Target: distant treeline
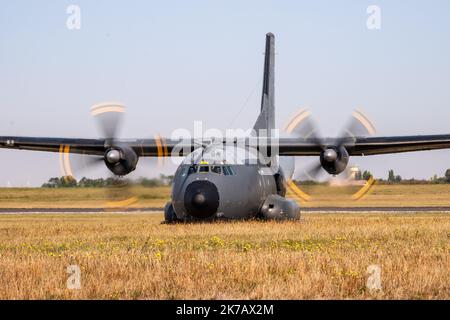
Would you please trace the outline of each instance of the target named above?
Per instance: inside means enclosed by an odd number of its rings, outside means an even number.
[[[70,176],[60,177],[55,177],[51,178],[45,183],[40,187],[47,188],[87,188],[89,187],[94,188],[98,188],[114,186],[121,185],[125,183],[129,184],[142,186],[147,187],[154,187],[170,185],[173,180],[173,175],[166,176],[162,174],[157,178],[140,178],[136,180],[124,179],[119,179],[114,177],[106,178],[91,179],[84,177],[78,181],[74,178]]]
[[[405,185],[413,184],[445,184],[450,183],[450,169],[447,169],[443,177],[439,177],[439,176],[435,174],[434,176],[427,180],[428,179],[417,179],[413,178],[409,179],[402,179],[401,175],[396,175],[392,169],[388,171],[388,176],[386,180],[384,179],[376,179],[378,184],[407,184]]]
[[[413,178],[409,179],[403,179],[400,175],[396,175],[392,169],[388,171],[388,175],[387,179],[379,178],[374,178],[378,184],[402,184],[406,185],[419,184],[446,184],[450,183],[450,169],[447,169],[444,176],[440,177],[435,174],[434,176],[429,179],[417,179]],[[356,173],[353,180],[359,181],[364,180],[368,180],[373,176],[371,172],[366,170],[366,171]],[[323,182],[319,182],[311,180],[294,180],[296,183],[304,185],[326,185],[330,182],[327,181]]]

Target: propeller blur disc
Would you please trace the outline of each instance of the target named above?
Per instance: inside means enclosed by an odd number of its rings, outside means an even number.
[[[91,108],[91,115],[95,117],[96,119],[103,138],[113,140],[115,139],[122,125],[125,111],[125,107],[122,103],[106,102],[93,105]]]

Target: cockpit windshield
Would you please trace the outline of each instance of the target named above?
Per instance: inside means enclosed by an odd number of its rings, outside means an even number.
[[[220,175],[224,175],[228,176],[235,175],[235,172],[231,165],[207,165],[203,164],[201,165],[194,165],[184,166],[184,168],[180,169],[180,174],[184,176],[187,171],[187,175],[190,175],[194,173],[209,173],[209,172]]]

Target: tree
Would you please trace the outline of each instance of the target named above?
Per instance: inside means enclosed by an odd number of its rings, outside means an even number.
[[[388,182],[393,183],[397,183],[402,181],[402,177],[399,175],[395,175],[394,170],[390,169],[392,170],[389,170],[388,175]]]
[[[146,187],[157,187],[172,184],[174,177],[172,174],[167,176],[162,174],[157,178],[141,178],[137,180],[133,180],[122,178],[114,177],[91,179],[84,177],[77,182],[74,178],[70,176],[62,177],[54,177],[50,178],[47,182],[42,185],[43,188],[59,188],[70,187],[91,188],[114,187],[121,187],[127,185],[140,185]]]
[[[372,177],[372,175],[370,171],[365,170],[362,175],[362,179],[367,181],[368,180]]]
[[[106,182],[105,179],[101,178],[95,179],[91,179],[84,177],[78,182],[78,187],[104,187],[106,186]]]
[[[48,182],[44,183],[42,186],[42,187],[47,188],[56,188],[58,186],[59,182],[59,178],[55,177],[53,177],[49,179]]]
[[[445,173],[446,182],[449,183],[450,183],[450,169],[447,169]]]
[[[42,187],[47,188],[53,188],[72,187],[76,187],[77,185],[77,181],[71,176],[65,176],[63,177],[54,177],[49,179],[48,182],[43,184]]]
[[[395,182],[395,177],[394,170],[390,169],[392,170],[389,170],[388,175],[388,181],[391,182]]]

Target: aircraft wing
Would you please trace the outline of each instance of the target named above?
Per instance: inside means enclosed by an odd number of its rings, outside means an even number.
[[[361,156],[362,155],[374,155],[395,153],[430,150],[443,149],[450,148],[450,135],[419,135],[415,136],[403,136],[381,137],[377,137],[357,138],[353,146],[348,147],[349,155]]]
[[[373,155],[428,150],[443,149],[450,148],[450,135],[421,135],[415,136],[369,137],[359,137],[342,142],[351,156]],[[53,152],[61,152],[102,156],[109,147],[108,141],[104,139],[51,138],[6,136],[0,138],[0,148]],[[116,140],[115,145],[125,145],[131,147],[139,157],[165,157],[173,155],[180,156],[186,156],[196,148],[201,146],[193,140],[174,140],[159,137],[152,139]],[[320,144],[313,140],[290,138],[280,138],[277,144],[279,155],[284,156],[318,156],[323,149],[322,145],[331,146],[336,144],[336,140],[325,140]]]
[[[429,150],[443,149],[450,148],[450,135],[418,135],[416,136],[402,136],[380,137],[360,137],[343,139],[341,143],[345,146],[350,156],[357,156],[374,155],[407,152]],[[323,146],[332,146],[337,144],[336,139],[325,139],[320,144],[306,139],[284,138],[280,138],[279,143],[279,154],[286,156],[318,156],[322,150]]]
[[[9,136],[0,137],[0,148],[52,152],[59,152],[81,154],[103,156],[110,145],[107,139],[90,139],[68,138],[25,137]],[[160,137],[152,139],[116,140],[113,144],[118,146],[125,145],[131,147],[139,157],[148,156],[170,156],[175,147],[180,150],[176,154],[180,156],[186,155],[193,151],[197,144],[192,140],[186,141],[165,139]]]
[[[21,137],[7,136],[5,137],[0,137],[0,148],[27,150],[38,151],[55,152],[59,152],[68,147],[71,153],[101,155],[105,152],[105,140],[97,139],[82,139],[62,138],[28,137]]]

